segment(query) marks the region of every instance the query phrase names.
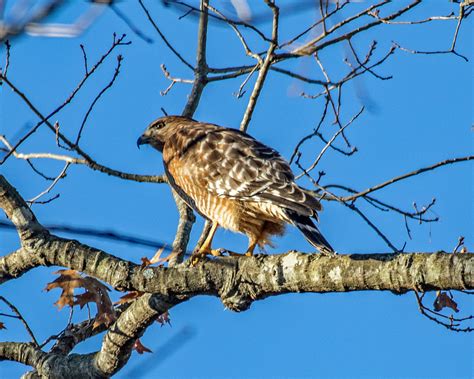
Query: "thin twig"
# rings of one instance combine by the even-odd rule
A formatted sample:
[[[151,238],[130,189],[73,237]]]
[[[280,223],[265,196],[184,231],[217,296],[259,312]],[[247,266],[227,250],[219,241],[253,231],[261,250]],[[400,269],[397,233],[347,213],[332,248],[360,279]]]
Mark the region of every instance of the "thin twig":
[[[9,301],[4,297],[0,295],[0,301],[3,301],[16,315],[16,317],[14,316],[16,318],[20,320],[24,326],[26,330],[30,336],[34,345],[39,348],[39,345],[35,336],[33,332],[24,318],[16,307]]]
[[[148,20],[159,35],[165,44],[175,55],[183,64],[189,68],[194,71],[194,67],[186,60],[183,57],[173,46],[167,39],[155,22],[147,8],[145,6],[142,0],[139,0],[139,3],[145,13],[146,16]]]
[[[171,81],[170,85],[164,90],[160,92],[161,96],[163,96],[167,95],[170,90],[171,90],[175,83],[182,83],[193,84],[195,80],[184,79],[180,78],[176,78],[172,76],[171,75],[164,64],[161,64],[160,66],[166,78]]]
[[[17,95],[21,97],[28,106],[38,117],[43,122],[47,125],[49,129],[55,133],[59,139],[63,141],[69,148],[75,151],[84,158],[85,162],[84,164],[96,171],[102,172],[109,175],[118,177],[125,180],[131,180],[139,182],[166,183],[166,178],[163,176],[153,176],[133,174],[124,172],[107,167],[98,163],[93,159],[78,146],[76,145],[66,137],[53,125],[42,114],[31,102],[26,95],[17,88],[8,78],[4,77],[4,80],[8,85]],[[9,154],[13,154],[15,146],[9,153]],[[77,161],[72,163],[78,163]]]
[[[153,39],[152,39],[146,35],[130,20],[126,14],[119,9],[117,5],[112,2],[111,2],[109,6],[110,9],[129,27],[133,32],[136,35],[144,41],[149,44],[153,43]]]
[[[121,63],[123,59],[122,55],[117,55],[117,65],[114,72],[113,76],[109,83],[99,92],[92,102],[87,111],[84,117],[79,130],[75,141],[75,145],[78,145],[84,128],[88,118],[92,111],[95,105],[106,91],[111,88],[119,74],[120,73]]]
[[[66,176],[67,169],[68,169],[71,163],[67,162],[61,171],[49,186],[43,191],[33,198],[27,201],[27,203],[31,205],[33,204],[40,198],[51,191],[56,185],[59,181],[60,180]]]
[[[99,68],[106,59],[114,50],[118,46],[127,45],[131,42],[124,42],[126,35],[124,34],[117,39],[115,33],[113,36],[113,42],[111,46],[107,51],[97,62],[84,76],[76,87],[65,101],[48,115],[39,117],[40,121],[29,131],[22,137],[19,140],[13,147],[11,151],[5,156],[4,156],[0,162],[0,166],[8,159],[10,155],[44,123],[48,124],[49,119],[61,111],[64,107],[70,103],[78,92],[95,71]],[[0,73],[0,78],[9,85],[12,90],[19,95],[35,114],[39,114],[34,110],[36,109],[26,95],[20,91],[14,86],[4,73]]]
[[[349,204],[345,202],[341,202],[350,209],[354,211],[366,222],[387,245],[394,253],[399,252],[400,252],[400,249],[396,248],[388,238],[358,207],[356,207],[354,203]]]
[[[290,159],[290,163],[292,163],[295,157],[298,153],[300,149],[304,142],[310,139],[319,133],[319,130],[326,117],[329,103],[329,99],[327,96],[325,99],[325,103],[323,111],[321,117],[317,126],[311,134],[307,135],[300,140],[297,144],[294,150]]]
[[[432,321],[440,325],[441,325],[450,330],[458,332],[470,332],[474,331],[474,328],[469,327],[463,328],[458,328],[460,322],[470,320],[474,318],[474,316],[469,316],[461,319],[457,319],[443,315],[428,308],[424,305],[422,301],[424,296],[424,292],[420,297],[416,288],[412,291],[414,291],[420,313]],[[441,321],[438,317],[450,320],[450,322],[448,323]],[[431,314],[435,315],[437,317],[433,317]],[[457,322],[457,324],[453,324],[453,322]]]
[[[5,60],[5,65],[3,71],[3,75],[7,75],[8,70],[10,63],[11,44],[10,43],[7,39],[5,42],[6,55]],[[0,83],[1,85],[1,81],[0,79]]]
[[[344,125],[344,126],[334,133],[333,137],[328,141],[315,160],[305,171],[308,173],[314,169],[318,164],[324,154],[327,150],[333,143],[339,134],[341,134],[344,130],[346,128],[354,122],[363,112],[365,108],[362,106],[358,113],[352,117],[350,121]],[[303,173],[302,173],[295,177],[295,179],[298,179],[304,175]]]
[[[392,184],[410,177],[418,175],[425,172],[430,171],[443,166],[467,161],[474,160],[474,155],[469,156],[449,159],[434,164],[423,168],[418,169],[402,175],[393,178],[389,180],[367,189],[350,196],[342,197],[343,201],[352,201],[360,197],[376,191],[388,186]]]

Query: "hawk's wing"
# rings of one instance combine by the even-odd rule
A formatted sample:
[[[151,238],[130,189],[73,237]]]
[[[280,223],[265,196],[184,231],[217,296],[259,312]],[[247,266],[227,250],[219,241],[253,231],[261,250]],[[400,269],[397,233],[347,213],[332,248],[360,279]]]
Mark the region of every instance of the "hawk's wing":
[[[201,175],[207,175],[206,182],[207,190],[218,196],[258,202],[269,202],[295,211],[300,214],[310,216],[315,215],[315,211],[322,209],[319,201],[299,187],[294,181],[294,176],[288,163],[273,149],[259,142],[245,133],[232,129],[209,129],[195,146],[200,150],[199,158],[203,161],[199,164]]]

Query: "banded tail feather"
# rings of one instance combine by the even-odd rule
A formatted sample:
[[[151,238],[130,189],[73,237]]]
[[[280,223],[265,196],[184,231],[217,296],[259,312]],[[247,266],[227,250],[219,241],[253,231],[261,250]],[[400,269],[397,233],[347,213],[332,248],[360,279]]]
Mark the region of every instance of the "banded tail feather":
[[[291,210],[286,210],[286,213],[290,220],[292,224],[300,230],[303,234],[309,243],[319,250],[322,253],[335,253],[334,249],[321,233],[317,227],[313,222],[310,217],[299,214]]]

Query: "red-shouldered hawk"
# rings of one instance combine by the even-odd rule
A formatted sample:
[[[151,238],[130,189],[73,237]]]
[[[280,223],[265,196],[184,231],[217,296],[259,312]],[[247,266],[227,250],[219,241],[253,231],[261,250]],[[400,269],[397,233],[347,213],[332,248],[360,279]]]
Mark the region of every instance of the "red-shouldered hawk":
[[[290,223],[297,227],[314,247],[323,252],[333,252],[332,248],[309,217],[317,218],[317,211],[321,211],[321,204],[315,197],[294,182],[294,176],[288,163],[273,149],[263,144],[244,132],[207,123],[203,123],[181,116],[166,116],[153,121],[138,140],[136,145],[149,144],[163,153],[164,168],[170,184],[179,195],[187,204],[201,215],[212,222],[212,229],[198,253],[217,255],[217,251],[211,249],[212,238],[218,226],[248,235],[249,244],[246,254],[251,256],[256,245],[263,246],[270,243],[269,236],[280,235],[284,233],[285,223]]]

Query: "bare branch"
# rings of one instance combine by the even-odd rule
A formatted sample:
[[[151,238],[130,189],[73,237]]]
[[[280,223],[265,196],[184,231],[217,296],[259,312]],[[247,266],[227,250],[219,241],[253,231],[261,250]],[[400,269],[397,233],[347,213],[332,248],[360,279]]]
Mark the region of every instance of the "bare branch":
[[[43,191],[33,198],[27,201],[30,205],[36,203],[38,199],[39,199],[43,196],[51,191],[61,179],[65,177],[67,169],[69,168],[70,164],[71,163],[66,163],[63,168],[57,176],[49,186]]]
[[[208,22],[208,0],[201,0],[200,7],[201,10],[198,29],[197,61],[197,65],[194,70],[195,78],[193,83],[193,87],[189,96],[188,100],[182,113],[185,116],[192,117],[197,107],[203,90],[207,82],[207,78],[208,68],[206,58],[207,32]]]
[[[95,105],[106,91],[112,87],[114,83],[120,72],[121,64],[123,58],[120,54],[117,57],[117,65],[114,72],[113,76],[109,83],[100,91],[94,99],[86,112],[82,122],[75,141],[74,144],[78,146],[84,128],[88,118],[92,111]]]
[[[175,200],[179,214],[179,220],[176,235],[172,245],[173,251],[176,255],[174,257],[169,263],[170,266],[177,264],[182,262],[186,253],[190,235],[191,233],[192,227],[195,221],[195,216],[191,208],[181,199],[177,193],[173,189],[173,196]]]
[[[155,22],[152,17],[148,10],[145,6],[142,0],[139,0],[139,3],[145,13],[148,20],[159,35],[165,44],[175,55],[183,64],[192,70],[194,70],[194,67],[182,57],[182,56],[173,46],[167,39]]]
[[[459,254],[438,253],[434,254],[383,254],[327,256],[292,252],[286,254],[248,257],[224,257],[200,262],[194,267],[184,264],[169,268],[157,267],[143,267],[73,240],[58,237],[37,229],[24,238],[24,248],[0,258],[0,284],[22,275],[33,267],[56,265],[80,271],[104,281],[119,291],[130,290],[174,296],[192,296],[205,294],[217,296],[231,309],[244,310],[256,299],[289,292],[322,292],[377,289],[388,289],[400,292],[411,290],[415,285],[426,290],[441,289],[455,289],[470,290],[474,288],[474,254],[469,253]],[[9,199],[19,194],[3,179],[0,183],[4,194],[0,198],[0,205],[9,204]],[[341,270],[341,276],[337,278],[330,274],[332,269]],[[282,271],[285,280],[277,279]],[[255,272],[267,273],[255,276]]]
[[[461,322],[470,320],[474,318],[474,316],[470,316],[460,319],[443,315],[428,308],[423,304],[423,299],[425,292],[420,296],[417,289],[414,289],[414,291],[418,305],[419,310],[422,315],[439,325],[441,325],[450,330],[458,332],[469,332],[474,331],[474,328],[470,327],[460,328],[459,326]],[[443,318],[448,320],[449,322],[442,321]]]
[[[448,159],[434,164],[393,178],[389,180],[365,190],[352,195],[341,198],[342,201],[350,201],[354,200],[359,197],[363,196],[381,189],[399,181],[406,179],[410,177],[418,175],[425,172],[430,171],[443,166],[452,164],[474,160],[474,155],[464,157]]]
[[[160,66],[162,70],[165,77],[171,81],[170,85],[163,91],[160,91],[160,94],[163,96],[167,95],[170,90],[171,90],[175,83],[184,83],[193,84],[195,80],[184,79],[180,78],[176,78],[172,76],[171,75],[164,64],[161,64]]]
[[[99,230],[95,228],[82,227],[63,225],[48,225],[50,224],[44,226],[44,228],[51,232],[55,232],[71,234],[76,236],[80,236],[100,238],[112,241],[122,242],[138,246],[149,247],[156,249],[161,248],[165,245],[164,251],[172,251],[167,242],[144,238],[111,230]],[[15,230],[15,226],[7,221],[0,221],[0,229],[11,229]]]
[[[95,170],[127,180],[133,180],[139,182],[166,183],[167,179],[164,175],[156,176],[141,175],[135,174],[130,174],[111,169],[107,167],[86,159],[77,158],[65,155],[61,155],[48,153],[30,153],[26,154],[17,152],[12,150],[13,149],[10,143],[4,136],[0,136],[0,141],[11,151],[15,158],[22,159],[29,161],[33,159],[49,159],[63,161],[69,164],[80,164],[85,165]],[[58,179],[56,178],[58,177],[50,179],[53,180]]]
[[[133,32],[133,33],[143,40],[148,43],[153,43],[153,39],[152,39],[146,35],[135,25],[133,23],[128,17],[127,15],[120,10],[118,6],[111,1],[110,2],[109,7]]]
[[[130,44],[130,42],[125,42],[125,34],[118,38],[117,39],[115,33],[113,36],[113,42],[110,48],[106,52],[88,72],[86,69],[86,73],[82,79],[66,100],[59,106],[49,114],[46,116],[42,116],[33,105],[26,95],[13,85],[6,76],[6,73],[0,73],[0,79],[6,82],[10,87],[40,119],[40,121],[14,145],[12,150],[15,150],[39,128],[44,123],[51,127],[49,119],[59,112],[73,100],[76,95],[86,82],[103,63],[110,54],[114,51],[116,47]],[[11,154],[10,152],[0,161],[0,165],[6,161]],[[85,54],[83,49],[82,48],[83,54]]]
[[[316,159],[311,165],[311,166],[304,170],[307,174],[308,173],[314,169],[317,165],[326,151],[333,143],[337,137],[337,136],[343,132],[345,128],[352,124],[362,113],[364,111],[364,107],[361,107],[361,108],[358,113],[353,116],[349,122],[348,122],[334,134],[332,138],[328,141],[319,154]],[[304,173],[299,174],[301,175],[296,176],[296,180],[304,175]]]
[[[16,318],[17,318],[21,321],[25,328],[27,332],[30,336],[35,347],[39,347],[39,345],[35,336],[33,332],[24,318],[16,306],[15,306],[3,296],[0,296],[0,301],[2,301],[16,314]]]
[[[201,10],[198,29],[197,55],[196,59],[197,65],[194,71],[194,77],[193,86],[182,114],[188,117],[192,117],[198,105],[202,93],[208,81],[207,79],[208,69],[206,57],[207,36],[208,22],[208,0],[201,0],[200,5]],[[176,253],[173,259],[169,262],[170,266],[182,262],[186,250],[193,224],[195,221],[195,216],[193,212],[180,196],[173,190],[173,194],[180,216],[177,232],[173,244],[173,252]]]
[[[27,232],[35,232],[43,230],[43,228],[39,223],[34,215],[26,203],[13,186],[0,174],[0,206],[5,212],[8,217],[16,227],[20,237],[24,236]]]
[[[420,4],[422,0],[416,0],[405,7],[385,17],[378,19],[372,23],[368,23],[342,35],[343,36],[336,37],[318,45],[315,44],[327,35],[324,35],[313,40],[293,51],[292,54],[301,55],[310,55],[327,47],[343,40],[347,40],[360,33],[381,24],[381,23],[395,19]],[[330,34],[344,25],[362,16],[367,14],[373,10],[391,2],[386,0],[371,6],[354,16],[347,18],[330,29],[327,34]],[[286,55],[282,54],[283,58]]]
[[[102,172],[108,175],[115,176],[127,180],[131,180],[139,182],[144,182],[165,183],[166,181],[163,176],[152,176],[133,174],[124,172],[107,167],[98,163],[93,159],[78,146],[76,145],[66,137],[53,125],[46,118],[15,85],[7,78],[3,77],[4,82],[7,83],[10,88],[21,97],[30,108],[48,127],[48,128],[58,136],[60,140],[64,142],[70,148],[75,151],[84,158],[87,166],[96,171]],[[15,149],[20,144],[18,143],[12,148]],[[76,161],[72,163],[83,163],[80,161]],[[7,159],[4,157],[3,162]],[[11,150],[11,154],[13,154],[13,150]]]
[[[275,4],[273,0],[265,0],[266,4],[270,7],[273,13],[272,36],[272,40],[269,45],[264,61],[260,65],[259,73],[252,92],[250,96],[248,104],[240,125],[240,130],[245,132],[247,129],[257,102],[257,100],[261,91],[268,72],[271,66],[273,58],[273,54],[278,44],[279,11],[279,8]]]

